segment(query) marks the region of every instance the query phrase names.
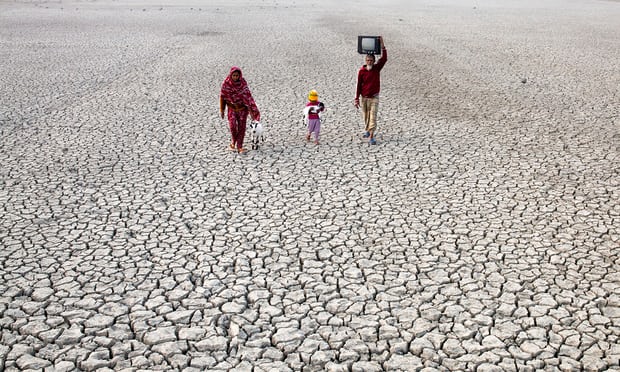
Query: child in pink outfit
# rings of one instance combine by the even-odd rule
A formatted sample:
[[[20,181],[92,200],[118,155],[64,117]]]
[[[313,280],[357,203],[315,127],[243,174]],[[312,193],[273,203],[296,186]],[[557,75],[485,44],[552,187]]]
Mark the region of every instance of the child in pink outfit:
[[[321,123],[320,112],[324,112],[325,108],[324,104],[318,100],[318,92],[315,90],[310,90],[308,97],[309,102],[306,105],[304,109],[304,117],[307,123],[308,133],[305,140],[310,141],[313,133],[314,135],[315,144],[319,145],[319,140]]]

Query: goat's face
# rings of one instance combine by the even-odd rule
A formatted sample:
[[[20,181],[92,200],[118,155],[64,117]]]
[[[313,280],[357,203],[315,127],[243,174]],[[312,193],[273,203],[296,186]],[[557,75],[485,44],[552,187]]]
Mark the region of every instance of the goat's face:
[[[261,123],[259,122],[252,122],[250,125],[251,131],[254,136],[258,137],[262,136],[263,132],[263,128]]]

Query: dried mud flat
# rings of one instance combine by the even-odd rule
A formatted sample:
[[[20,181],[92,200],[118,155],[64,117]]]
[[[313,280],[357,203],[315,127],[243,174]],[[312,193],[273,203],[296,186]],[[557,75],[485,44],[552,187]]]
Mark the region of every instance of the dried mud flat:
[[[368,1],[160,1],[0,1],[0,370],[369,371],[534,371],[620,370],[620,256],[619,117],[620,3],[613,1],[454,1],[382,1],[380,7]],[[228,131],[218,114],[218,88],[232,64],[241,66],[262,112],[266,144],[244,156],[227,152]],[[361,138],[362,120],[352,104],[356,71],[364,60],[356,51],[356,36],[363,34],[383,34],[390,58],[382,74],[378,145],[370,146]],[[305,142],[301,113],[309,89],[316,89],[327,108],[320,146]]]

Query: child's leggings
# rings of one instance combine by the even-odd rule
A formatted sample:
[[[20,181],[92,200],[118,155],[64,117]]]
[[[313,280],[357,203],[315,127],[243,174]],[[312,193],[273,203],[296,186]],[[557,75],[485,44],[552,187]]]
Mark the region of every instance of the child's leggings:
[[[314,133],[315,135],[315,141],[319,141],[321,123],[321,119],[308,119],[308,132],[310,133]]]

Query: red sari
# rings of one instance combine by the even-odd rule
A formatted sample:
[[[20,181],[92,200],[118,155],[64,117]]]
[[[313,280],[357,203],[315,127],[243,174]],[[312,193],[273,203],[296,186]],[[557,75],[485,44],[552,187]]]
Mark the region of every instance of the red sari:
[[[249,89],[247,82],[243,77],[240,68],[235,66],[230,69],[229,74],[224,81],[221,88],[220,97],[220,104],[222,111],[225,105],[228,109],[228,118],[232,140],[231,147],[241,150],[243,147],[243,143],[245,135],[247,118],[248,114],[256,121],[260,121],[260,113]],[[232,80],[232,72],[239,72],[240,76],[236,82]]]

